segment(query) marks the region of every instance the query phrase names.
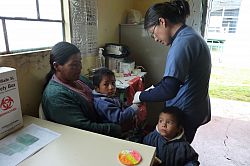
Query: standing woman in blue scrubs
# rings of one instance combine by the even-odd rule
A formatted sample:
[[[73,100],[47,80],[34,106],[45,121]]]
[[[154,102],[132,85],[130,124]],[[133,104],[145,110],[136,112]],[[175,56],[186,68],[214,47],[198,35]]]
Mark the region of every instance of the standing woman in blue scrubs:
[[[190,27],[185,24],[186,19],[190,13],[189,5],[187,1],[183,0],[176,0],[172,2],[158,3],[149,8],[146,13],[145,16],[144,28],[149,32],[154,40],[166,46],[170,46],[166,61],[165,73],[161,81],[156,85],[152,86],[146,90],[141,92],[137,92],[134,97],[134,103],[164,101],[166,106],[175,106],[183,110],[184,116],[184,128],[187,141],[191,143],[192,142],[198,127],[210,121],[211,115],[210,101],[208,92],[211,69],[211,58],[209,49],[202,36],[201,36]]]

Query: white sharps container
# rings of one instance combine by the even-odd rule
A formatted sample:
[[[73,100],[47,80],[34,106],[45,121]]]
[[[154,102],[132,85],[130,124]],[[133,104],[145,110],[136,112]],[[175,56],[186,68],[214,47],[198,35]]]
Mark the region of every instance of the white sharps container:
[[[19,95],[17,80],[16,71],[14,68],[6,67],[0,67],[0,138],[1,138],[16,130],[21,127],[22,127],[23,123],[22,114]]]

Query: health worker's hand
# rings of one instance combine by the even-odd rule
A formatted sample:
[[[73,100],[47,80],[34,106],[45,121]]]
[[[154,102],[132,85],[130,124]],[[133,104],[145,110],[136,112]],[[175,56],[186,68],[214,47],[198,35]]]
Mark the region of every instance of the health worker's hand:
[[[147,91],[155,88],[154,85],[153,85],[148,88],[144,90]]]
[[[138,104],[142,102],[140,100],[139,98],[141,91],[139,91],[135,93],[134,98],[132,103],[134,104]]]

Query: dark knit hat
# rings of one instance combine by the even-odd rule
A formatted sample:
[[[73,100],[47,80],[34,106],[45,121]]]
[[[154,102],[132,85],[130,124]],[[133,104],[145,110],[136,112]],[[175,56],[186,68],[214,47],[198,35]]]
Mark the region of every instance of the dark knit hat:
[[[80,52],[80,50],[74,45],[70,43],[66,42],[60,42],[58,43],[52,47],[51,52],[51,61],[55,62],[61,65],[65,64],[68,60],[71,55],[75,54]]]

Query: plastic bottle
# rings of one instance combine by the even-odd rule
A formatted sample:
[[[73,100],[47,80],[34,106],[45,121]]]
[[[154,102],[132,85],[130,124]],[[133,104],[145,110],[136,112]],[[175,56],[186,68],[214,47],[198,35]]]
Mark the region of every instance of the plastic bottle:
[[[104,48],[99,48],[98,61],[99,65],[97,66],[101,67],[105,67],[105,57],[103,56],[103,52]]]

